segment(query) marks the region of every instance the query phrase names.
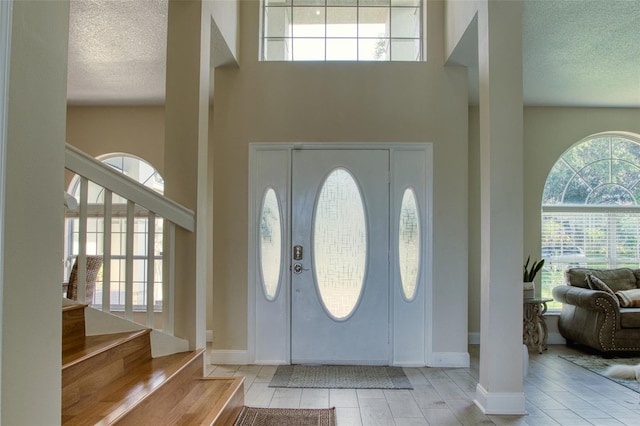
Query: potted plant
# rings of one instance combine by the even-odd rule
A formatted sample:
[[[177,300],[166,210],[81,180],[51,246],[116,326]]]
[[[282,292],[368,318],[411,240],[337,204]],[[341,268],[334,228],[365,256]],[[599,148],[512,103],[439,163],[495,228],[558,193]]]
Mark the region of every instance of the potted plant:
[[[533,262],[529,268],[530,259],[529,255],[524,265],[523,278],[523,285],[524,287],[523,298],[530,298],[534,297],[535,288],[534,281],[536,275],[542,268],[544,264],[545,260],[543,259]]]

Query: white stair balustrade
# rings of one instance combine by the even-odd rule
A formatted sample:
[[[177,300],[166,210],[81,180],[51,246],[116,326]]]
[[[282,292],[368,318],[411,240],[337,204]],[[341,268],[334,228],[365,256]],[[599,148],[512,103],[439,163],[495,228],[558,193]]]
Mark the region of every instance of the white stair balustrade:
[[[66,219],[77,218],[78,239],[72,243],[77,245],[78,283],[85,283],[87,274],[86,257],[90,254],[103,255],[102,279],[97,284],[101,291],[94,292],[93,303],[104,311],[114,313],[125,318],[172,335],[174,330],[175,258],[174,250],[176,226],[193,233],[195,226],[194,212],[156,192],[67,143],[65,153],[65,168],[80,177],[79,211],[66,210]],[[89,182],[102,188],[102,201],[91,203],[89,199]],[[86,286],[78,285],[77,300],[85,300]],[[87,233],[101,234],[102,242],[96,237],[88,247]],[[124,262],[124,281],[119,275],[120,262]],[[102,228],[98,230],[100,219],[89,225],[89,219],[101,218]],[[126,204],[114,200],[114,196],[122,197]],[[116,221],[126,217],[126,227]],[[112,298],[124,295],[124,302]],[[124,289],[115,287],[123,282]],[[162,284],[155,283],[161,276]],[[156,317],[160,312],[162,321]],[[141,315],[134,320],[134,314]]]

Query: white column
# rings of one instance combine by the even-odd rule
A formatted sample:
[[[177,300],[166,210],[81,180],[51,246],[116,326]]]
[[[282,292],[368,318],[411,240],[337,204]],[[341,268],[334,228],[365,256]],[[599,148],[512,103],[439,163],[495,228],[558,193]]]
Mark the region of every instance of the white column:
[[[522,83],[522,6],[520,1],[484,0],[479,4],[478,21],[479,88],[481,177],[481,324],[480,379],[476,392],[476,403],[486,414],[525,414],[525,397],[523,391],[522,321],[523,208],[523,124]]]
[[[65,130],[66,124],[66,92],[69,1],[13,1],[6,122],[1,131],[6,131],[5,193],[3,245],[2,296],[2,339],[1,404],[0,423],[4,425],[32,425],[59,424],[61,416],[61,331],[63,203]]]
[[[192,233],[177,228],[175,254],[176,258],[175,320],[174,331],[175,335],[189,340],[191,349],[205,347],[206,293],[206,264],[208,260],[206,238],[206,195],[208,144],[208,109],[210,80],[211,2],[202,0],[169,0],[165,120],[165,194],[180,203],[196,212],[196,232]]]

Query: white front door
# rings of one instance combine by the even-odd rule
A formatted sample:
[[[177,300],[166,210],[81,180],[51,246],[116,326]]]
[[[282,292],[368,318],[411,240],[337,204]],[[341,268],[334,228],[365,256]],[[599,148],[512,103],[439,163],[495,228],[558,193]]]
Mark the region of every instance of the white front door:
[[[310,150],[293,150],[292,164],[291,259],[291,363],[360,364],[389,364],[389,154],[388,150]]]

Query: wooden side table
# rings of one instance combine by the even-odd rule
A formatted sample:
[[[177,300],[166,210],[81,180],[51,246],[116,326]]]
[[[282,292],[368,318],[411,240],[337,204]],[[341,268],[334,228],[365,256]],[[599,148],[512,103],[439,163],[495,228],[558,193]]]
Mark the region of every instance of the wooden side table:
[[[549,298],[523,298],[523,343],[530,349],[537,349],[541,355],[547,348],[547,328],[546,323],[543,317],[547,310],[547,303],[554,299]]]

